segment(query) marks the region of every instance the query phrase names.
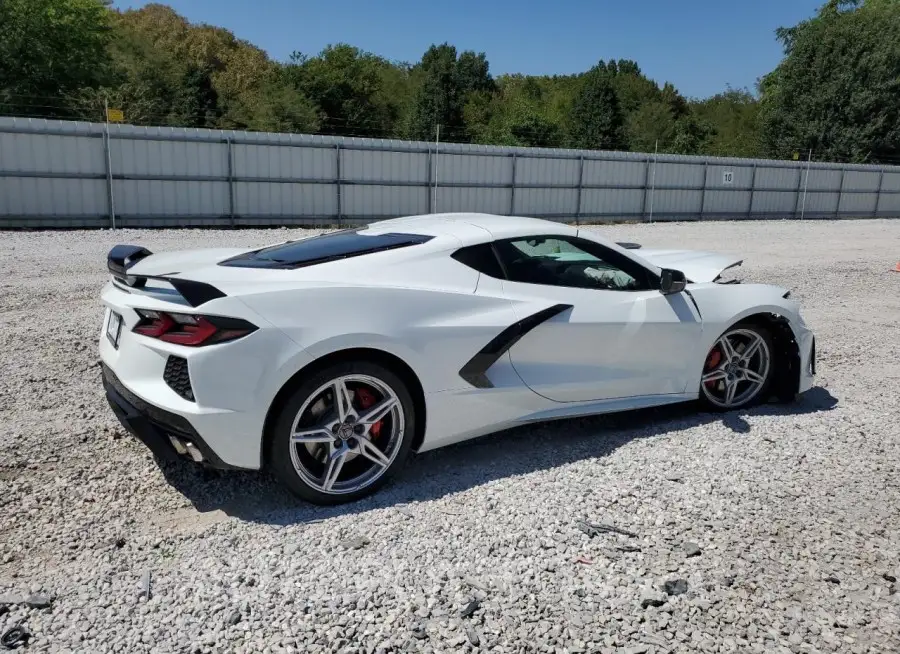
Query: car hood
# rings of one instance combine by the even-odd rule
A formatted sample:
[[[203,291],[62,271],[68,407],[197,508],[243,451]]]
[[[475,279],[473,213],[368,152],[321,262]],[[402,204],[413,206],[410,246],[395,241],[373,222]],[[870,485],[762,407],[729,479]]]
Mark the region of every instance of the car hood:
[[[703,251],[666,249],[641,248],[632,252],[658,267],[678,270],[684,273],[689,282],[702,283],[715,281],[723,271],[742,264],[743,259],[737,256]]]

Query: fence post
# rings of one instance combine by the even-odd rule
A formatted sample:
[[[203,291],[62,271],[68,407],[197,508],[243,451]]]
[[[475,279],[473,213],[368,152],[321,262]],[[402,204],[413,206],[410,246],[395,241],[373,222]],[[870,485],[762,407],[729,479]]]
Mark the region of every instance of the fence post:
[[[878,187],[876,193],[876,200],[875,207],[873,215],[874,218],[877,218],[880,210],[880,204],[882,193],[884,177],[884,169],[881,169],[880,174]]]
[[[805,218],[806,200],[807,200],[808,186],[811,165],[812,149],[810,149],[806,171],[806,180],[804,185],[803,182],[803,175],[801,169],[800,179],[798,182],[798,203],[799,199],[800,187],[803,186],[803,200],[800,218],[801,220]],[[795,219],[796,217],[796,208],[795,210]]]
[[[341,153],[340,142],[335,145],[336,160],[335,161],[336,206],[337,222],[338,228],[342,227],[342,196],[341,173]]]
[[[235,197],[234,174],[233,147],[232,139],[230,137],[225,140],[226,145],[227,157],[228,190],[229,200],[229,220],[231,228],[235,226]]]
[[[642,221],[647,219],[647,211],[648,197],[650,185],[650,168],[651,160],[649,155],[646,160],[645,173],[643,185],[643,197],[641,217]]]
[[[115,208],[112,169],[111,156],[110,137],[108,123],[104,131],[102,137],[106,167],[107,194],[110,225],[111,229],[115,229],[116,225]]]
[[[655,194],[655,189],[658,161],[658,138],[656,141],[653,162],[653,168],[652,179],[650,189],[650,199],[649,218],[649,222],[653,223],[653,217]]]
[[[440,142],[440,124],[436,124],[436,129],[435,151],[434,160],[433,186],[434,188],[433,195],[433,204],[434,206],[432,212],[437,213],[438,181],[438,172],[440,161],[440,154],[439,150]]]
[[[752,218],[754,197],[756,181],[757,169],[757,165],[758,164],[754,163],[752,169],[752,173],[750,189],[750,196],[748,208],[747,213],[747,219]]]
[[[426,181],[427,185],[427,199],[428,209],[426,213],[434,213],[434,200],[432,184],[433,180],[432,159],[432,151],[430,143],[427,150],[426,168],[427,167]]]
[[[511,174],[512,172],[511,181],[511,191],[509,209],[509,214],[510,216],[514,215],[515,209],[516,174],[517,157],[515,153],[511,153],[511,167],[512,165]]]
[[[701,220],[702,222],[704,214],[708,174],[708,162],[704,162],[703,173],[703,184],[701,192],[700,222]]]
[[[584,156],[580,154],[579,161],[579,176],[577,192],[576,221],[576,225],[580,225],[580,219],[582,211],[583,174],[584,172]]]
[[[841,205],[843,196],[845,176],[846,169],[842,167],[841,169],[840,182],[838,194],[838,199],[836,207],[834,217],[838,218],[840,214]]]

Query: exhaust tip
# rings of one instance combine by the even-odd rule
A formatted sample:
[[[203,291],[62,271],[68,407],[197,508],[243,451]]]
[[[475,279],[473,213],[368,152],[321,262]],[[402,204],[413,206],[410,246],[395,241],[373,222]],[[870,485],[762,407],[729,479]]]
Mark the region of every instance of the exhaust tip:
[[[203,454],[200,451],[192,442],[187,441],[185,445],[187,452],[194,461],[201,464],[204,460]]]
[[[169,439],[172,445],[176,451],[179,455],[187,455],[188,451],[185,445],[181,440],[174,436],[169,435]]]

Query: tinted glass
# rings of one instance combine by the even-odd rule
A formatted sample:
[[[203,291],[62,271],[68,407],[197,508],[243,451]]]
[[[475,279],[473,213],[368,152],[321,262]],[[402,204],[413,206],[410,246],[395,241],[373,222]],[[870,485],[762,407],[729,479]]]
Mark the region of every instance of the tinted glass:
[[[429,241],[432,236],[396,233],[369,234],[364,230],[351,229],[330,233],[277,245],[226,260],[221,264],[234,266],[295,267],[319,263],[392,249],[420,244]]]
[[[645,284],[617,266],[589,251],[590,245],[581,246],[577,240],[553,237],[538,237],[497,242],[496,246],[509,279],[514,282],[605,290],[630,291],[645,288]]]
[[[498,260],[490,244],[481,244],[460,249],[451,256],[458,261],[483,274],[500,279],[504,278],[503,272]]]

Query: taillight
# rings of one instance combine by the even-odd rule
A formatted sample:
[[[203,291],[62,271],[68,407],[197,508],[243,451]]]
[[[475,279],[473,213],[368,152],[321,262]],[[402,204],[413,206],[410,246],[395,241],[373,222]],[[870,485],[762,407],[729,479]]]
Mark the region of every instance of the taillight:
[[[206,316],[137,309],[140,320],[134,328],[133,332],[167,342],[188,346],[202,346],[230,341],[244,336],[256,330],[256,326],[242,319],[213,316]]]

